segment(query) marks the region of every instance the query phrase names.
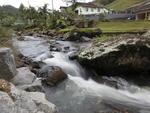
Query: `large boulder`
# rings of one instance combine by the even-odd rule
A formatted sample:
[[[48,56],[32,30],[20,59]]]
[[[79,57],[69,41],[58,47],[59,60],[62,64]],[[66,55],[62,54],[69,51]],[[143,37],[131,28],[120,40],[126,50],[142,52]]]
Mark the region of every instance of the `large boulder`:
[[[7,48],[0,48],[0,78],[10,81],[16,74],[17,73],[16,68],[16,67],[13,54],[12,53],[11,49]]]
[[[49,84],[47,85],[53,86],[58,84],[62,81],[67,78],[67,74],[59,67],[55,66],[44,66],[40,71],[39,69],[38,77],[41,77],[44,83]]]
[[[45,95],[44,93],[36,92],[26,92],[18,89],[13,85],[11,85],[11,98],[13,98],[13,100],[18,110],[19,108],[20,110],[21,111],[26,111],[25,113],[56,113],[57,111],[56,106],[53,104],[46,100]],[[20,113],[24,113],[25,112],[18,112]]]
[[[56,106],[45,99],[45,95],[43,93],[35,92],[26,92],[18,89],[13,85],[11,83],[11,90],[9,94],[5,92],[1,92],[0,90],[0,112],[3,113],[56,113],[57,111]]]
[[[112,40],[101,42],[96,42],[91,46],[86,48],[79,54],[78,59],[82,65],[95,71],[98,75],[115,76],[122,76],[126,78],[131,78],[135,80],[135,77],[142,81],[148,80],[150,73],[150,37],[143,36],[139,35],[133,35],[129,34],[131,35],[123,35],[112,38]]]

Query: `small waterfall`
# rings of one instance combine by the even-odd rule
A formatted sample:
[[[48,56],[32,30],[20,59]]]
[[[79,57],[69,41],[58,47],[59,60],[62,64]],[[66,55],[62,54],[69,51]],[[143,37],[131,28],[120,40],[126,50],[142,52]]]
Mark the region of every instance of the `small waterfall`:
[[[68,56],[64,53],[58,52],[56,52],[51,55],[55,56],[53,58],[49,58],[43,61],[46,63],[52,66],[58,66],[62,68],[66,73],[74,76],[80,76],[85,73],[83,72],[85,71],[81,70],[81,66],[76,62],[72,61],[69,60]]]

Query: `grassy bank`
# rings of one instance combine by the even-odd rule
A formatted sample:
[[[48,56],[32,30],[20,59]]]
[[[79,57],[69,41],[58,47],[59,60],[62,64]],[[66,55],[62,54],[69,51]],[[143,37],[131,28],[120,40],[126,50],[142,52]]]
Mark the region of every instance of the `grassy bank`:
[[[120,33],[134,33],[143,32],[149,30],[150,30],[150,21],[111,21],[109,22],[97,22],[96,26],[94,27],[96,28],[79,28],[80,31],[85,32],[92,32],[96,29],[98,28],[101,29],[104,34],[110,33],[114,34],[117,33],[115,34]],[[71,26],[69,27],[68,27],[64,29],[59,30],[60,33],[64,33],[72,31],[72,29],[73,29],[75,28]]]
[[[111,22],[98,22],[97,26],[96,27],[101,29],[103,33],[118,33],[120,32],[125,33],[132,32],[130,33],[134,32],[132,33],[136,32],[140,32],[148,30],[150,30],[150,21],[115,21]]]
[[[96,28],[77,28],[71,27],[67,27],[67,28],[59,30],[59,33],[65,33],[69,32],[78,31],[86,33],[91,33],[96,31],[100,29]]]

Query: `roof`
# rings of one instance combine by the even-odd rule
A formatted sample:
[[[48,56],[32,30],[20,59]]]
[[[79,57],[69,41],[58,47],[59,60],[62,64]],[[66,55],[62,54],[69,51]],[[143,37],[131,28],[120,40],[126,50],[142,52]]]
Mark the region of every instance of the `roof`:
[[[85,7],[96,8],[101,8],[103,6],[99,6],[95,4],[92,2],[85,3],[79,2],[77,2],[76,5],[79,6]]]
[[[65,9],[69,7],[64,6],[60,6],[60,9]]]
[[[150,0],[147,0],[141,3],[136,4],[128,8],[127,10],[131,10],[136,13],[144,11],[148,11],[146,10],[150,11]]]

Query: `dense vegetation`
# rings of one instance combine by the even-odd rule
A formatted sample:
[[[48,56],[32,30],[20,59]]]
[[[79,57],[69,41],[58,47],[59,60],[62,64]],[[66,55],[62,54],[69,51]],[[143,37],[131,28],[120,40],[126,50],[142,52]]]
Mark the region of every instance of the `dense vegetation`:
[[[36,8],[29,6],[31,7],[25,7],[22,3],[19,8],[20,9],[15,8],[11,6],[4,6],[0,7],[0,23],[1,27],[4,27],[15,28],[15,30],[20,30],[34,28],[38,28],[42,30],[43,29],[51,29],[60,27],[65,27],[65,25],[69,25],[72,18],[73,16],[74,18],[74,13],[68,10],[65,12],[63,14],[57,11],[53,11],[48,9],[46,4],[42,7],[37,8],[39,9],[34,9]],[[69,23],[68,21],[69,19]]]

